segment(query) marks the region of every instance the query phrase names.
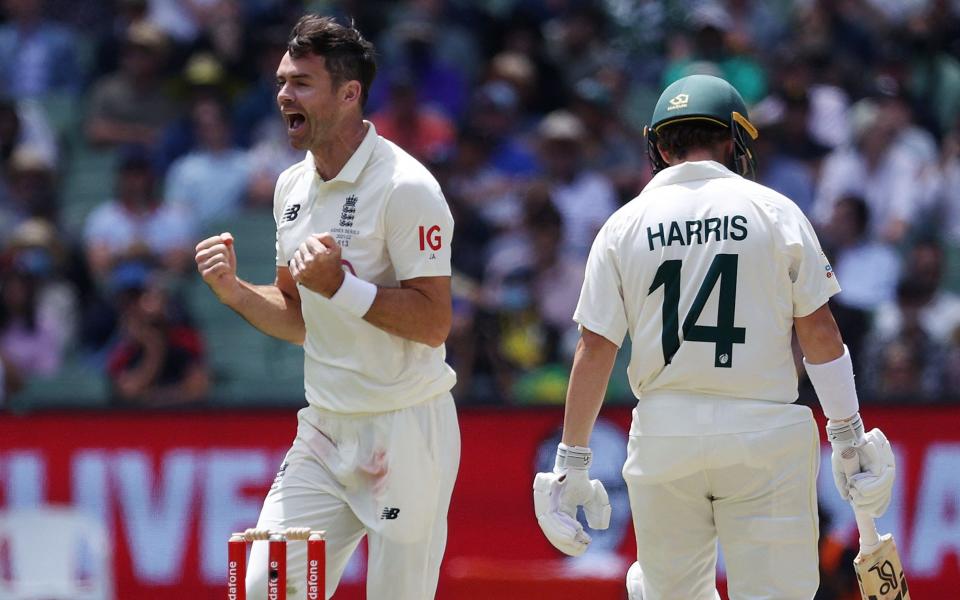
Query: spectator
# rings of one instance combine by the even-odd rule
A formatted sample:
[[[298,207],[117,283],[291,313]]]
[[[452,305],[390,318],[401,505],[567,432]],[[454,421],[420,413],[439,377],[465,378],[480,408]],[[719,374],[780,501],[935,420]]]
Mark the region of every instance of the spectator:
[[[914,156],[895,145],[897,132],[890,120],[884,118],[879,105],[876,101],[868,99],[857,103],[852,112],[854,144],[836,149],[825,159],[814,207],[814,220],[821,225],[826,224],[838,199],[849,194],[861,195],[870,206],[871,222],[871,237],[895,243],[903,240],[913,222],[917,212],[928,192],[916,182],[921,179],[924,165]]]
[[[238,97],[234,107],[234,119],[240,144],[246,147],[253,145],[255,132],[263,130],[265,121],[279,121],[277,104],[276,75],[276,68],[286,50],[287,32],[282,26],[269,26],[253,32],[253,49],[251,61],[255,67],[251,83]]]
[[[0,97],[0,183],[16,148],[29,147],[48,164],[56,165],[58,153],[55,136],[42,108],[38,103],[28,100],[15,101],[9,98]]]
[[[555,367],[569,363],[576,340],[577,330],[572,315],[578,299],[585,266],[585,258],[571,251],[562,243],[564,229],[562,216],[552,201],[549,184],[535,184],[528,189],[524,197],[522,226],[494,241],[492,245],[497,248],[489,260],[483,288],[483,304],[488,314],[478,327],[493,330],[484,333],[496,383],[500,394],[513,398],[517,392],[516,385],[523,385],[526,400],[559,402],[563,398],[546,392],[557,388],[550,385],[544,387],[536,383],[543,377],[552,382]]]
[[[103,77],[94,85],[86,127],[88,140],[93,144],[102,145],[135,144],[150,145],[156,142],[162,128],[177,114],[176,104],[163,87],[162,74],[166,42],[161,33],[145,22],[132,24],[127,31],[124,45],[121,51],[120,68],[117,72]]]
[[[89,268],[98,282],[105,283],[114,266],[123,261],[138,260],[160,265],[171,273],[185,273],[191,265],[195,234],[192,221],[187,213],[172,205],[162,203],[156,188],[156,177],[145,150],[132,147],[125,149],[119,164],[116,185],[116,198],[100,205],[91,212],[86,221],[84,233],[84,250]]]
[[[884,339],[892,339],[915,319],[918,328],[930,339],[940,344],[948,342],[960,324],[960,296],[942,289],[944,258],[943,248],[938,241],[922,240],[914,245],[908,255],[901,284],[909,293],[909,310],[905,310],[905,301],[899,298],[897,303],[884,303],[877,309],[874,325],[877,334]]]
[[[885,402],[913,403],[936,400],[943,393],[943,379],[944,344],[924,330],[922,314],[925,296],[924,290],[914,282],[904,280],[897,288],[897,306],[900,316],[900,328],[894,331],[878,329],[866,345],[864,365],[864,376],[858,379],[865,397]]]
[[[838,302],[844,306],[870,313],[884,303],[893,301],[900,272],[900,258],[890,245],[869,238],[870,209],[866,202],[859,196],[845,196],[835,204],[833,214],[825,230],[825,243],[832,249],[832,264],[843,289],[837,297]]]
[[[253,208],[272,209],[276,183],[279,176],[284,170],[303,159],[303,152],[292,147],[289,142],[286,123],[276,113],[262,121],[259,127],[254,130],[252,137],[253,145],[248,152],[250,175],[249,184],[246,194],[248,205]]]
[[[459,120],[467,109],[468,86],[476,74],[478,63],[473,31],[450,22],[441,22],[438,12],[442,10],[445,3],[411,2],[398,14],[395,23],[384,35],[378,46],[387,58],[383,65],[385,70],[409,73],[419,84],[419,102],[442,112],[449,118]],[[374,110],[380,109],[387,91],[385,85],[375,83],[371,91],[370,104]]]
[[[512,85],[504,81],[492,81],[479,88],[472,99],[468,120],[469,127],[485,139],[490,151],[489,162],[492,168],[506,177],[518,180],[528,178],[538,172],[535,156],[523,141],[518,131],[521,127],[519,97]]]
[[[785,78],[783,87],[764,99],[751,113],[754,123],[763,131],[756,143],[756,155],[764,158],[759,171],[762,183],[790,198],[809,216],[813,211],[819,166],[823,157],[830,149],[815,140],[810,131],[811,110],[809,93],[798,81]],[[798,67],[789,65],[784,68],[788,71]]]
[[[55,177],[53,165],[40,152],[29,146],[19,146],[14,152],[7,167],[5,193],[0,195],[0,233],[9,233],[10,228],[14,227],[31,217],[41,217],[56,223],[58,215],[58,204],[56,194]],[[2,230],[6,222],[7,232]]]
[[[568,89],[572,88],[579,80],[592,76],[605,65],[614,60],[614,52],[608,42],[608,16],[598,2],[575,2],[569,4],[569,9],[544,24],[543,29],[548,53],[553,63],[559,66],[562,77]]]
[[[893,302],[900,271],[900,257],[888,244],[870,239],[867,233],[869,224],[869,208],[862,198],[855,196],[847,196],[838,201],[834,208],[833,216],[825,229],[824,244],[830,248],[833,268],[843,288],[840,294],[834,297],[831,307],[839,327],[849,348],[855,366],[859,366],[862,355],[862,343],[870,328],[873,311],[883,304]]]
[[[15,257],[8,257],[9,262],[0,272],[0,353],[13,367],[18,374],[25,378],[54,375],[61,364],[66,334],[62,327],[61,315],[54,314],[41,304],[43,280],[48,275],[49,257],[21,253]]]
[[[573,113],[584,123],[586,135],[584,154],[588,166],[610,179],[616,188],[619,204],[625,203],[640,193],[645,182],[650,176],[647,157],[640,151],[644,142],[638,132],[632,131],[620,117],[619,112],[614,105],[611,91],[601,82],[591,77],[577,83],[574,89]]]
[[[173,163],[167,175],[165,189],[165,202],[191,214],[200,227],[216,220],[228,218],[243,202],[250,179],[249,156],[232,142],[232,132],[225,105],[212,98],[204,98],[195,104],[192,111],[192,120],[198,139],[198,146],[190,152]]]
[[[113,288],[119,311],[119,335],[107,358],[107,373],[117,401],[145,406],[160,406],[198,402],[204,398],[209,387],[209,373],[205,362],[202,338],[197,330],[191,326],[168,296],[155,273],[151,273],[141,263],[124,263],[117,266],[112,274]]]
[[[745,52],[742,37],[736,46],[730,46],[729,41],[737,38],[731,35],[734,26],[734,22],[729,12],[722,5],[711,3],[702,3],[691,12],[689,17],[691,30],[693,34],[693,45],[691,54],[678,56],[666,67],[662,84],[667,85],[685,76],[698,73],[716,75],[730,82],[740,93],[748,105],[758,102],[766,93],[766,73],[756,59]]]
[[[441,112],[433,109],[428,105],[421,105],[417,99],[418,83],[406,74],[395,74],[390,83],[390,98],[385,107],[370,117],[380,134],[398,145],[420,161],[426,161],[431,155],[448,151],[455,138],[455,130],[453,122]]]
[[[79,88],[82,77],[76,58],[74,34],[64,26],[48,21],[43,15],[43,0],[4,0],[3,5],[8,21],[0,26],[0,92],[20,98],[42,99],[53,93],[75,94]]]
[[[218,103],[225,111],[229,108],[228,78],[224,65],[210,52],[197,52],[190,56],[183,68],[178,81],[184,88],[188,108],[174,120],[165,125],[155,149],[155,163],[161,176],[166,174],[173,162],[195,149],[200,144],[195,111],[200,104]],[[239,138],[231,134],[231,143],[237,142]]]
[[[120,69],[120,61],[130,28],[138,24],[147,22],[148,0],[118,0],[114,3],[112,18],[110,24],[98,37],[96,44],[96,58],[94,71],[91,75],[96,79]]]
[[[605,221],[618,207],[615,191],[611,183],[605,176],[584,168],[582,155],[586,132],[581,121],[568,111],[556,111],[546,116],[540,124],[538,130],[542,162],[551,187],[551,196],[562,218],[564,225],[564,247],[582,258],[586,256],[596,234]]]

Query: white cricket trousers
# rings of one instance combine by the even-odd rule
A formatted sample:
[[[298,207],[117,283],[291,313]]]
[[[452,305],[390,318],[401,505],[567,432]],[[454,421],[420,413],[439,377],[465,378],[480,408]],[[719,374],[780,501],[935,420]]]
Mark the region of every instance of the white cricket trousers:
[[[409,408],[379,414],[343,415],[307,407],[298,412],[298,429],[296,437],[265,500],[257,527],[262,528],[308,527],[326,531],[326,599],[332,597],[349,557],[365,534],[368,540],[367,599],[372,600],[433,600],[447,536],[447,513],[460,458],[460,434],[453,397],[448,393]],[[246,582],[248,600],[266,600],[268,542],[253,542]],[[299,542],[288,543],[287,579],[289,600],[305,600],[306,544]]]
[[[730,600],[811,600],[819,587],[816,480],[819,464],[819,443],[816,424],[806,407],[790,406],[787,410],[802,409],[807,415],[801,422],[759,431],[736,433],[661,436],[631,435],[623,474],[628,487],[637,543],[637,558],[642,575],[627,582],[631,600],[714,600],[718,538],[725,560]]]

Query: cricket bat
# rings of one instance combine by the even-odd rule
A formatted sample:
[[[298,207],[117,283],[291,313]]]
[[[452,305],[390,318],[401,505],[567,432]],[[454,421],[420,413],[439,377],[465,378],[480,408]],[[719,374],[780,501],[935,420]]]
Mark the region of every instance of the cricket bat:
[[[871,517],[854,510],[859,533],[860,550],[854,561],[854,567],[863,600],[910,600],[909,591],[900,558],[897,552],[895,541],[890,533],[880,536]],[[860,471],[859,458],[856,449],[850,446],[841,452],[841,461],[848,477]]]

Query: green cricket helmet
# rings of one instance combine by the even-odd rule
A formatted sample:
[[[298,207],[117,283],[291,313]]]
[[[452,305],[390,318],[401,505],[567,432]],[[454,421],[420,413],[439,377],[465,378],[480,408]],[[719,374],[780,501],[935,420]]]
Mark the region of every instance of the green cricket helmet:
[[[758,139],[758,130],[748,119],[746,104],[735,88],[725,80],[711,75],[697,74],[682,78],[671,84],[663,91],[655,107],[650,125],[646,127],[644,133],[648,142],[648,154],[655,173],[669,166],[661,155],[656,145],[658,133],[665,127],[676,123],[694,121],[707,121],[730,129],[734,145],[734,169],[742,176],[754,179],[756,174],[756,165],[746,139]]]

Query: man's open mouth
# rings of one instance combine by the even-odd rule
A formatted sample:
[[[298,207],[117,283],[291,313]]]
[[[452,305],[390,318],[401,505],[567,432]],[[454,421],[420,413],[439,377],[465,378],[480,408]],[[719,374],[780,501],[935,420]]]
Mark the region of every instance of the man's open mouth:
[[[304,114],[291,112],[289,113],[284,113],[284,117],[287,123],[289,131],[296,131],[300,129],[305,123],[305,118]]]

